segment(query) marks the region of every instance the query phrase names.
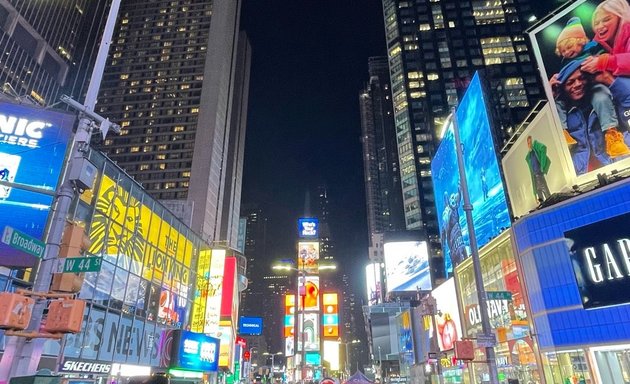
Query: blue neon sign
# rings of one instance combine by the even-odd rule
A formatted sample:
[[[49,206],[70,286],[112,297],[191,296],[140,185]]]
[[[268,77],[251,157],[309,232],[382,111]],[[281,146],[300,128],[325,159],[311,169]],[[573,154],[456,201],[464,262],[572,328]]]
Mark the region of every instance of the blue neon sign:
[[[207,372],[212,371],[217,371],[219,358],[220,340],[216,338],[208,336],[204,334],[181,330],[180,332],[178,343],[176,343],[178,351],[175,364],[171,367],[177,368]]]
[[[300,238],[318,238],[319,234],[319,222],[317,218],[298,218],[298,232]]]
[[[0,180],[17,183],[55,192],[59,181],[67,148],[75,121],[75,115],[8,103],[0,101]],[[36,238],[42,239],[52,204],[52,196],[7,186],[0,186],[0,232],[7,225]],[[4,244],[0,244],[0,265],[11,266],[32,267],[37,259],[14,249]]]
[[[244,335],[261,335],[263,328],[263,319],[260,317],[249,317],[241,316],[239,322],[239,334]]]

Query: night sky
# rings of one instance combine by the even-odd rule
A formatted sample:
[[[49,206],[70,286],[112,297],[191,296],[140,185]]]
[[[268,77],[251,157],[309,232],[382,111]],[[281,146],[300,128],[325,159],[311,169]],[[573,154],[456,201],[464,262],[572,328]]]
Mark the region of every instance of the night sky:
[[[242,11],[241,28],[247,31],[252,47],[252,60],[243,185],[243,203],[258,203],[269,217],[270,259],[294,258],[297,218],[304,215],[306,190],[315,197],[317,184],[326,184],[329,192],[331,232],[337,247],[335,255],[340,261],[353,260],[362,265],[367,259],[367,236],[359,106],[358,96],[368,78],[367,61],[369,56],[386,55],[381,0],[245,0]]]
[[[335,255],[346,267],[366,264],[368,246],[358,94],[368,80],[367,61],[369,56],[385,56],[386,52],[381,0],[243,0],[241,27],[247,31],[252,47],[252,60],[243,186],[243,203],[257,203],[264,209],[269,219],[269,258],[274,259],[295,257],[296,219],[304,214],[306,190],[314,194],[318,184],[325,183],[328,187],[331,212],[330,224],[337,249]],[[539,18],[562,2],[532,0],[533,6]],[[357,280],[362,280],[360,274],[354,274]]]

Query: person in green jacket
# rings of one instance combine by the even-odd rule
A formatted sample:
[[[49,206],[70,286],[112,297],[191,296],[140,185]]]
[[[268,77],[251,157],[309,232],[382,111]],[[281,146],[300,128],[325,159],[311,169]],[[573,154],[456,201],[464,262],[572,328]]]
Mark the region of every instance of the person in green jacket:
[[[551,196],[546,180],[545,175],[548,173],[551,162],[547,154],[547,147],[543,144],[536,140],[533,140],[531,136],[527,136],[527,143],[529,150],[525,158],[530,170],[534,195],[540,203],[542,202]]]

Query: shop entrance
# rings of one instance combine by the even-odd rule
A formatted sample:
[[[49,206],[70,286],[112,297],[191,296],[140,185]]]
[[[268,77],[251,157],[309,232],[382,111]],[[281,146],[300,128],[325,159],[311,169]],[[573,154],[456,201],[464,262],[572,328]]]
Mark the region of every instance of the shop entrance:
[[[627,349],[609,350],[599,350],[593,351],[597,365],[598,372],[603,383],[611,383],[630,384],[630,345]]]

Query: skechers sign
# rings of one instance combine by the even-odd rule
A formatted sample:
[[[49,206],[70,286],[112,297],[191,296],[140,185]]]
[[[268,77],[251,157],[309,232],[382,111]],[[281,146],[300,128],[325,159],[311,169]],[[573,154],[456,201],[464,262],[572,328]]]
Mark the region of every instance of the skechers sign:
[[[629,303],[630,279],[630,213],[617,216],[568,231],[564,234],[573,266],[577,284],[584,308],[589,309]]]
[[[239,322],[239,335],[261,335],[263,328],[263,322],[262,318],[258,317],[240,317]]]
[[[16,185],[0,185],[0,229],[9,226],[35,239],[43,240],[43,236],[52,203],[52,197],[48,195],[29,191],[19,188],[20,184],[52,192],[56,190],[64,162],[67,146],[70,141],[75,119],[75,115],[8,103],[0,101],[0,180],[7,183],[16,183]],[[0,266],[32,267],[38,261],[36,257],[12,248],[8,245],[0,243]]]
[[[298,218],[298,230],[300,238],[318,238],[318,233],[319,223],[317,218]]]
[[[83,360],[71,359],[65,359],[60,371],[65,372],[81,373],[92,374],[100,374],[107,375],[111,372],[112,364],[98,361]]]
[[[212,371],[216,373],[218,366],[220,341],[216,338],[208,336],[204,334],[191,332],[182,330],[176,330],[174,336],[174,344],[175,348],[170,356],[175,356],[175,361],[171,363],[171,368],[179,368],[189,370],[208,372]]]

